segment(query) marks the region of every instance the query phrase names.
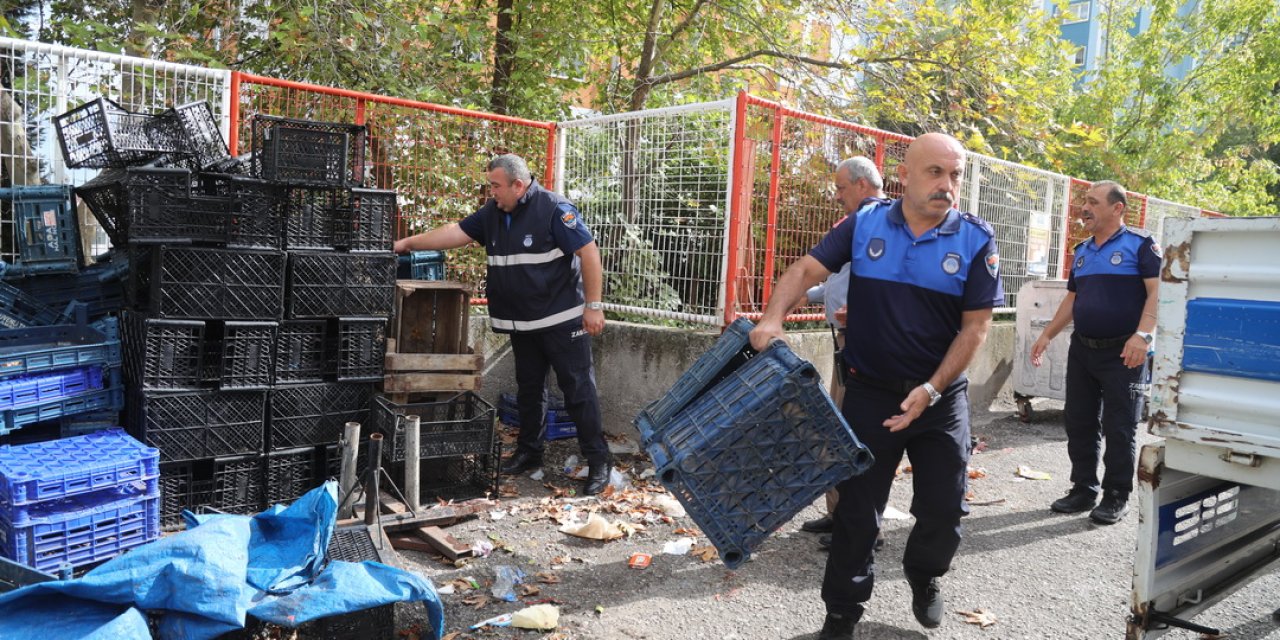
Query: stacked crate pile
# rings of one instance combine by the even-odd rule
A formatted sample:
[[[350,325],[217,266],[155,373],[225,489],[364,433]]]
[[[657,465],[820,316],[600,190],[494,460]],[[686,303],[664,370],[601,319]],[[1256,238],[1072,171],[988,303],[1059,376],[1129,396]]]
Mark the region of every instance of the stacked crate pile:
[[[0,550],[6,558],[49,573],[94,564],[159,537],[158,451],[142,445],[118,428],[51,441],[21,445],[0,445]]]

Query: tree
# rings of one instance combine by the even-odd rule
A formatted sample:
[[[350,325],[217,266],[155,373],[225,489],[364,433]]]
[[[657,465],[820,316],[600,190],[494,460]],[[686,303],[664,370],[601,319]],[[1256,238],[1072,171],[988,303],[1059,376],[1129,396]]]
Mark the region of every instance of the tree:
[[[1177,0],[1119,0],[1111,4],[1115,25],[1132,25],[1140,16],[1149,20],[1148,28],[1134,36],[1127,28],[1110,29],[1103,62],[1096,73],[1083,79],[1078,92],[1059,117],[1072,124],[1065,144],[1050,156],[1057,170],[1091,179],[1113,178],[1135,190],[1236,215],[1275,215],[1280,170],[1274,159],[1280,137],[1280,6],[1272,0],[1222,0],[1188,5]]]

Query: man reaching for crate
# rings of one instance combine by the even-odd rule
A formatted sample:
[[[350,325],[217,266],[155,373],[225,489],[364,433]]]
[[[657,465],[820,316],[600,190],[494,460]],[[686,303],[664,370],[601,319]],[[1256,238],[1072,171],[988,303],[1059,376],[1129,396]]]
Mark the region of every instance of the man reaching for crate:
[[[534,182],[524,159],[509,153],[490,160],[487,169],[492,198],[476,212],[457,223],[396,241],[395,252],[453,249],[475,242],[484,246],[488,256],[487,285],[491,328],[496,332],[510,334],[518,388],[517,402],[521,427],[515,454],[501,467],[504,474],[516,474],[542,466],[547,398],[545,386],[548,369],[554,370],[565,401],[565,408],[577,428],[578,442],[590,469],[582,490],[586,496],[601,493],[610,477],[610,457],[603,433],[591,352],[591,337],[603,332],[602,267],[599,249],[574,204]]]
[[[873,547],[880,527],[879,511],[885,503],[904,451],[912,462],[914,493],[911,511],[916,520],[903,553],[904,573],[913,593],[912,608],[916,619],[928,629],[941,625],[943,602],[938,578],[947,572],[961,539],[960,519],[966,512],[967,465],[970,450],[966,368],[987,335],[994,307],[1004,303],[993,230],[983,219],[956,209],[965,162],[965,149],[951,136],[931,132],[913,141],[897,170],[904,192],[902,199],[861,209],[855,218],[833,228],[810,253],[791,266],[779,280],[762,319],[750,335],[757,351],[784,335],[782,324],[787,314],[805,299],[805,290],[851,262],[844,361],[849,368],[841,414],[876,458],[871,470],[837,485],[840,497],[834,516],[833,541],[821,592],[828,611],[819,640],[850,640],[871,596],[875,576]]]

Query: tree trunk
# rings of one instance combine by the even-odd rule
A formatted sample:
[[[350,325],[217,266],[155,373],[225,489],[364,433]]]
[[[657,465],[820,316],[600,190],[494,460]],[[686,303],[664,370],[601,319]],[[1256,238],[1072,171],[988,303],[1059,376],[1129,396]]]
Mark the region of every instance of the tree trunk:
[[[494,68],[491,85],[490,108],[494,113],[507,114],[510,107],[510,81],[515,62],[516,43],[510,35],[514,25],[514,0],[498,0],[494,55]]]

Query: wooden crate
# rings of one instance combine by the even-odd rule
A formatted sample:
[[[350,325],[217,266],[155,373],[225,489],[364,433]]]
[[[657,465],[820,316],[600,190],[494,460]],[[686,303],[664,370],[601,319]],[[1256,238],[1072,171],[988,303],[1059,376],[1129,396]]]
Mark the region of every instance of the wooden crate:
[[[404,401],[409,394],[449,391],[474,391],[480,388],[484,356],[474,353],[469,344],[470,289],[468,285],[445,281],[402,280],[397,282],[394,312],[385,362],[384,392],[395,401]]]

